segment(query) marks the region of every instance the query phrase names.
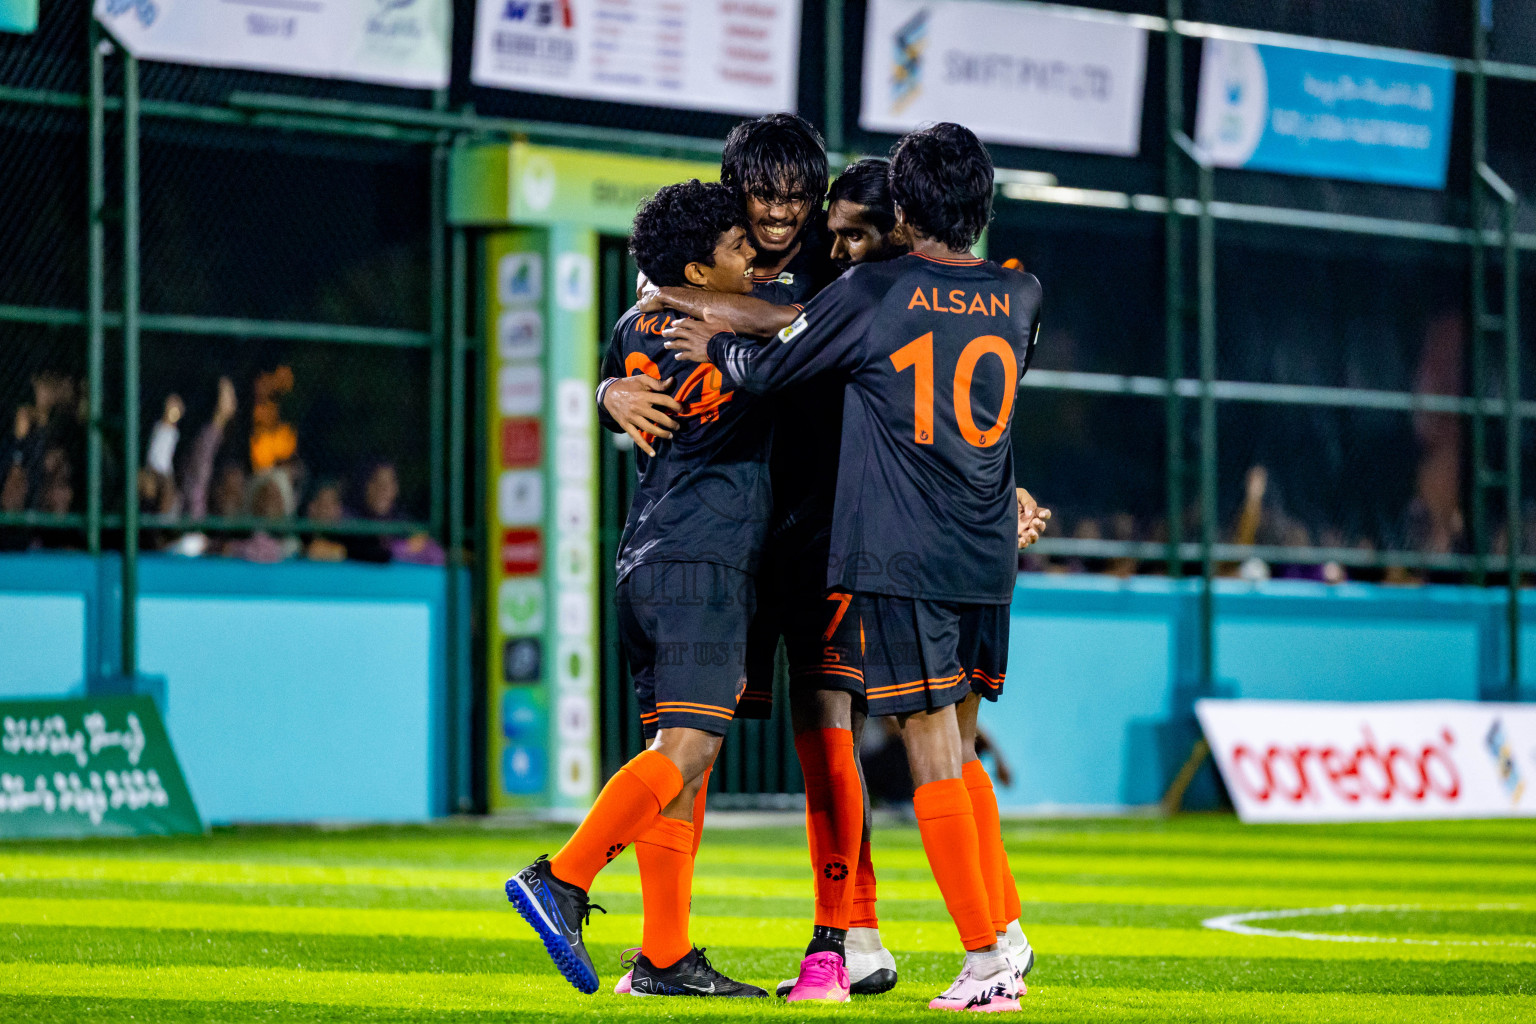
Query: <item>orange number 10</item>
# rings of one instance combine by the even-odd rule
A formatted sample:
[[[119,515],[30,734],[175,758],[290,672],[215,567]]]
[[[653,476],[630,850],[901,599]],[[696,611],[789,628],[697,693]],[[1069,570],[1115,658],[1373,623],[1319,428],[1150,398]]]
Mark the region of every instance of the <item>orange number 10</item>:
[[[931,444],[933,428],[933,333],[929,332],[907,344],[891,355],[890,359],[898,373],[915,365],[914,438],[918,444]]]
[[[971,446],[988,447],[999,439],[1009,419],[1018,381],[1017,361],[1011,346],[1001,337],[989,335],[974,338],[960,354],[953,383],[953,407],[962,436]],[[914,413],[914,441],[919,444],[932,444],[934,423],[933,360],[933,334],[929,331],[891,354],[891,362],[898,372],[915,366]],[[973,377],[979,361],[987,354],[997,355],[1004,371],[1004,389],[998,416],[992,427],[980,430],[975,423],[971,399]]]

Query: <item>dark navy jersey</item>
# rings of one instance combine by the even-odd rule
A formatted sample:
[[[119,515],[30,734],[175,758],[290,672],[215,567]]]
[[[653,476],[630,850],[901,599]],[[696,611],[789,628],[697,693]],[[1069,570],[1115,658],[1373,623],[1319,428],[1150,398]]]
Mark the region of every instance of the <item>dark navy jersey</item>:
[[[678,313],[643,313],[632,307],[616,323],[601,371],[605,378],[645,373],[660,379],[674,378],[671,394],[683,405],[672,439],[649,439],[656,451],[654,459],[637,450],[639,480],[619,546],[617,560],[618,579],[623,580],[638,564],[674,561],[711,562],[756,574],[771,505],[768,452],[771,435],[770,404],[753,393],[722,387],[722,377],[713,366],[679,361],[665,346],[662,333]]]
[[[838,464],[837,438],[841,429],[843,384],[839,381],[818,379],[773,395],[776,416],[770,462],[774,493],[772,536],[785,542],[789,549],[802,548],[830,530]],[[777,276],[754,278],[753,295],[774,304],[803,307],[837,275],[830,257],[830,239],[817,220],[802,233],[800,248]]]
[[[842,589],[965,603],[1009,603],[1016,575],[1017,533],[1010,426],[1021,377],[1028,365],[1038,325],[1042,289],[1032,276],[977,259],[941,260],[911,253],[888,262],[858,265],[810,301],[800,318],[765,345],[753,345],[726,333],[710,341],[709,358],[722,371],[724,387],[764,393],[829,375],[847,382],[827,584]]]

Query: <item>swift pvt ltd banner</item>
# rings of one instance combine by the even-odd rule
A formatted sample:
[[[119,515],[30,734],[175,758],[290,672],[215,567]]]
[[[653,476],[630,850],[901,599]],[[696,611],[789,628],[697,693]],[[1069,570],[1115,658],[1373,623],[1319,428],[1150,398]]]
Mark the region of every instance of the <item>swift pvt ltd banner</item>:
[[[1215,39],[1207,39],[1203,49],[1196,126],[1197,141],[1215,165],[1440,189],[1445,186],[1455,75],[1448,59],[1382,50],[1381,56]]]
[[[1135,156],[1139,147],[1146,53],[1146,31],[1119,20],[1082,16],[1027,3],[974,0],[871,0],[867,14],[860,123],[867,130],[901,133],[933,121],[957,121],[970,127],[982,140],[1045,148]]]
[[[339,78],[418,88],[440,88],[448,86],[451,31],[451,0],[95,0],[94,15],[132,55],[145,59],[204,66],[229,67],[315,77]]]
[[[1248,822],[1288,822],[1468,818],[1536,816],[1536,705],[1446,700],[1360,703],[1207,699],[1196,703],[1196,713],[1241,820]]]
[[[755,115],[796,109],[800,0],[528,0],[478,0],[471,79],[477,85],[581,98]]]

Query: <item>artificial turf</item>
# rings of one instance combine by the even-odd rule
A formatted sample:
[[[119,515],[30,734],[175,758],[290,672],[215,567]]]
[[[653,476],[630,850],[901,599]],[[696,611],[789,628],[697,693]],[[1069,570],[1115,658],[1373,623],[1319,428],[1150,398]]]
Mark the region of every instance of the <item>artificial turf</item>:
[[[598,996],[582,996],[563,981],[501,892],[505,875],[559,844],[567,830],[551,827],[510,830],[461,825],[337,831],[247,828],[188,838],[0,844],[0,1021],[453,1020],[683,1020],[738,1017],[801,1020],[827,1014],[864,1021],[934,1019],[925,1004],[958,969],[958,945],[912,828],[880,828],[874,841],[882,935],[897,956],[902,981],[893,992],[839,1007],[612,996],[620,951],[640,939],[639,894],[633,857],[625,856],[600,875],[592,896],[610,912],[593,918],[588,941],[604,983]],[[1536,1021],[1536,821],[1289,827],[1246,827],[1229,818],[1196,816],[1165,820],[1045,821],[1004,825],[1024,903],[1023,923],[1039,955],[1023,1006],[1029,1019],[1053,1021]],[[811,889],[803,835],[797,828],[734,830],[708,828],[697,871],[693,937],[727,973],[769,987],[793,971],[808,933]],[[1308,935],[1236,934],[1202,924],[1221,915],[1304,908],[1316,913],[1246,921],[1254,929]]]

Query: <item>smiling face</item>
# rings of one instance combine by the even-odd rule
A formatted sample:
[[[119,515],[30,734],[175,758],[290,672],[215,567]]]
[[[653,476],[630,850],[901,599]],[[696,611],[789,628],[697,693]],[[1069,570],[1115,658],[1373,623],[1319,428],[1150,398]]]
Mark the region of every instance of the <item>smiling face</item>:
[[[696,261],[685,267],[685,276],[691,285],[711,291],[736,294],[748,294],[752,288],[752,262],[756,255],[756,250],[743,227],[734,226],[720,236],[713,253],[713,267]]]
[[[833,237],[831,258],[840,265],[849,265],[889,258],[900,249],[894,244],[890,234],[879,230],[868,217],[869,208],[844,199],[832,203],[828,210],[827,226]]]
[[[747,192],[745,206],[754,246],[764,262],[773,262],[785,255],[793,246],[818,204],[806,195],[773,195],[763,190],[754,189]]]

